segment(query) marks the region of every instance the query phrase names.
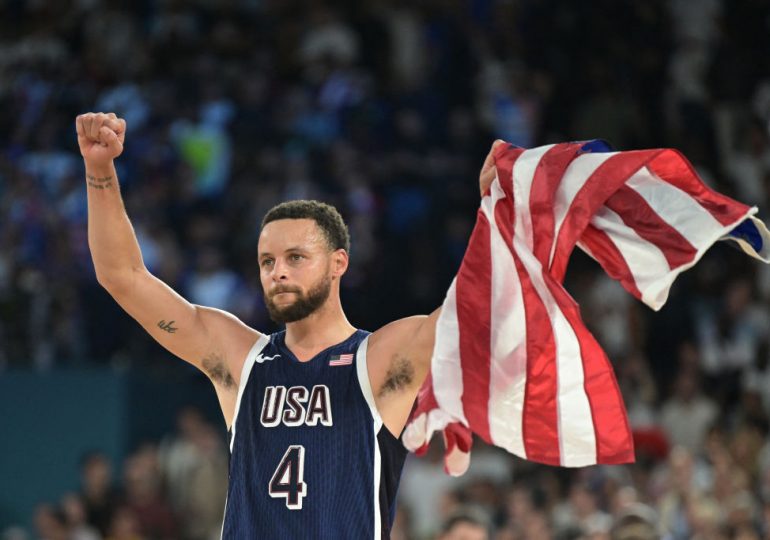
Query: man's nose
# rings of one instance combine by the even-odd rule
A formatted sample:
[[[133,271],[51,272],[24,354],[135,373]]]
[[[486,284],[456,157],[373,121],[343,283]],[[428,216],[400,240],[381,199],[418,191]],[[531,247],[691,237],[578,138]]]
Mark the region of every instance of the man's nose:
[[[274,264],[273,271],[271,276],[273,281],[283,281],[288,279],[287,270],[287,265],[282,261],[276,260]]]

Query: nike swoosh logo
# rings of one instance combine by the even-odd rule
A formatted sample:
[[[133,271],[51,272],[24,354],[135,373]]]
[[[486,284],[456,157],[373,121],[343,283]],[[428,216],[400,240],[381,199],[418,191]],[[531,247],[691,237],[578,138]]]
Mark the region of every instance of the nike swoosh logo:
[[[279,357],[281,356],[278,354],[272,356],[266,357],[261,355],[261,354],[256,357],[255,361],[258,363],[263,363],[266,361],[272,360]]]

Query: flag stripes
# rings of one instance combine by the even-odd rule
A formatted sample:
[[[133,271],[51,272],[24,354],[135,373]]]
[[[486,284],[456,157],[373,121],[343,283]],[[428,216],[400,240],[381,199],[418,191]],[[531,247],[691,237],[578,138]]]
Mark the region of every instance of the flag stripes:
[[[349,354],[333,355],[330,357],[329,366],[338,366],[351,365],[354,358],[354,354],[348,353]]]
[[[751,217],[757,211],[706,188],[680,153],[668,149],[610,153],[602,142],[554,144],[527,150],[501,144],[496,153],[496,177],[484,195],[469,245],[457,276],[450,287],[437,324],[431,375],[421,390],[416,407],[404,433],[405,444],[412,450],[424,449],[434,431],[443,430],[449,453],[445,465],[455,475],[467,464],[471,432],[521,457],[549,464],[570,466],[633,461],[633,445],[624,404],[608,358],[580,319],[579,307],[562,286],[569,256],[578,245],[635,296],[657,310],[664,304],[674,277],[697,262],[708,247],[750,217],[755,225],[734,236],[746,253],[766,261],[770,258],[770,234],[761,222]]]

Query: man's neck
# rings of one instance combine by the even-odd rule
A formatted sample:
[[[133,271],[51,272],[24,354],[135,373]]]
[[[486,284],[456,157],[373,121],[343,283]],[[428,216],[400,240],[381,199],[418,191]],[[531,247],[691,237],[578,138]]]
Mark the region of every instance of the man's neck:
[[[303,361],[311,358],[321,351],[350,337],[356,329],[348,321],[339,302],[335,302],[331,299],[315,312],[304,319],[286,324],[286,333],[285,344],[299,360]]]

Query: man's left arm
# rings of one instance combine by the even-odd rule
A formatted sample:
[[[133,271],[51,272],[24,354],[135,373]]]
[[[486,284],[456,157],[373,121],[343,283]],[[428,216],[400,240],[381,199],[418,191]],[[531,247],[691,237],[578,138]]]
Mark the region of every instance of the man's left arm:
[[[442,308],[439,308],[429,315],[413,316],[395,321],[374,332],[369,339],[367,358],[369,377],[375,403],[385,425],[395,437],[399,436],[407,421],[418,392],[429,372],[435,338],[436,324]]]
[[[434,346],[436,325],[442,309],[438,308],[428,316],[423,315],[404,318],[389,324],[372,334],[370,338],[367,353],[369,378],[376,405],[385,425],[395,436],[399,436],[405,425],[419,390],[428,374]],[[480,193],[483,197],[496,176],[495,159],[496,149],[505,142],[497,139],[492,145],[479,173],[479,183]]]

